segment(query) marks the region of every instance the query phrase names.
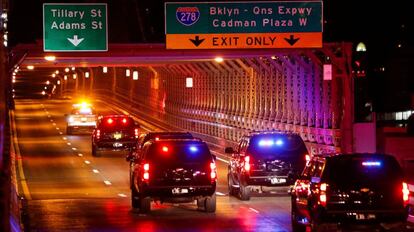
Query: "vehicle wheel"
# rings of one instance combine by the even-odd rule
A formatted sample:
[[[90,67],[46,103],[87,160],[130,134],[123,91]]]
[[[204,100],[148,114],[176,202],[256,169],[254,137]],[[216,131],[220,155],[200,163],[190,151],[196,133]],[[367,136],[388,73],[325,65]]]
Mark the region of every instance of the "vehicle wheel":
[[[97,157],[101,156],[99,154],[98,149],[96,145],[92,145],[92,156]]]
[[[140,200],[138,194],[138,193],[133,186],[131,189],[131,204],[133,209],[141,208],[140,207]]]
[[[246,201],[250,200],[250,189],[249,187],[244,185],[241,182],[239,185],[239,195],[238,193],[240,200]]]
[[[139,198],[140,204],[140,213],[149,213],[151,210],[151,198],[147,197],[141,197]]]
[[[205,199],[206,198],[203,197],[199,198],[195,201],[197,201],[197,206],[198,210],[203,210],[205,206]]]
[[[214,213],[216,210],[216,196],[215,192],[212,196],[206,197],[204,202],[205,206],[205,212],[210,213]]]
[[[297,217],[297,211],[294,205],[292,203],[291,215],[291,219],[292,231],[295,232],[305,232],[306,230],[306,226],[299,223],[298,224]]]
[[[67,126],[66,131],[67,136],[68,135],[72,135],[73,131],[72,133],[72,127]]]
[[[228,173],[228,188],[229,196],[236,195],[236,189],[233,187],[234,183],[233,177],[232,177],[230,173]]]

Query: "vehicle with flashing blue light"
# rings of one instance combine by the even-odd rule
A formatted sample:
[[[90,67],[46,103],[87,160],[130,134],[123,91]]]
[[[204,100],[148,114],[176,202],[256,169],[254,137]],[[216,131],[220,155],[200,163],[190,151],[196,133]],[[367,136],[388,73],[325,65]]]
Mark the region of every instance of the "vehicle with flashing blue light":
[[[229,147],[225,148],[225,152],[232,155],[228,167],[228,189],[230,195],[238,196],[242,200],[249,200],[252,191],[263,192],[270,191],[276,187],[293,185],[305,166],[309,154],[304,142],[299,135],[294,133],[274,132],[257,132],[242,137],[236,149]]]
[[[347,226],[357,224],[361,226],[391,225],[391,227],[397,226],[396,231],[402,231],[408,216],[409,191],[408,186],[404,179],[403,172],[397,160],[392,155],[378,154],[354,154],[314,155],[308,163],[303,172],[294,185],[291,196],[292,210],[291,209],[292,226],[293,232],[306,231],[308,227],[313,231],[317,231],[322,228],[329,228],[335,231],[339,230],[341,226]],[[365,231],[373,231],[368,227]]]
[[[215,212],[216,208],[216,196],[217,170],[214,156],[210,153],[209,149],[205,142],[198,139],[161,139],[157,140],[150,140],[144,144],[135,156],[128,158],[132,163],[130,172],[133,173],[130,182],[132,207],[139,210],[142,213],[149,213],[151,209],[151,202],[156,201],[161,203],[165,202],[174,203],[190,203],[196,201],[198,209],[207,212]]]
[[[95,111],[90,103],[84,102],[82,102],[78,104],[73,104],[72,109],[70,114],[66,114],[66,122],[67,120],[66,129],[66,133],[69,135],[73,134],[76,132],[91,133],[96,126],[97,117]]]

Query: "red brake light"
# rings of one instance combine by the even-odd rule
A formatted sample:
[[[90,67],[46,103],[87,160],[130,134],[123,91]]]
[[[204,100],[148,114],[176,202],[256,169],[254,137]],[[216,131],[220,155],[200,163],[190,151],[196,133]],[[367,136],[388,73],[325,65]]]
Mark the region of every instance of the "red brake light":
[[[168,152],[169,150],[170,149],[166,146],[163,146],[162,149],[163,152]]]
[[[127,123],[127,119],[125,118],[123,118],[122,121],[125,125]]]
[[[404,205],[407,205],[409,200],[409,194],[410,194],[407,183],[403,182],[402,185],[402,189],[403,197]]]
[[[143,179],[147,181],[149,180],[149,163],[145,163],[143,166],[144,171],[143,174]]]
[[[319,188],[320,192],[319,199],[320,204],[325,207],[327,202],[327,197],[326,193],[327,189],[327,184],[325,183],[321,183]]]
[[[210,177],[212,182],[215,181],[216,181],[217,177],[216,164],[213,162],[210,163],[210,168],[211,172],[210,173]]]
[[[112,124],[113,123],[113,119],[112,118],[108,118],[110,119],[107,119],[107,122],[108,124]]]
[[[250,156],[245,156],[244,159],[244,170],[248,172],[249,170],[250,172],[250,166],[251,168],[250,161]]]

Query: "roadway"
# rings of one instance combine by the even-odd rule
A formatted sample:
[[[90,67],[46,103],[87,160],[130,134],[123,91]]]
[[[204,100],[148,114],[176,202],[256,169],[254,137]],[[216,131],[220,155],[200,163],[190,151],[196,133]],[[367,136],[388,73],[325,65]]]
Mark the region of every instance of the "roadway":
[[[18,172],[20,195],[25,196],[24,211],[27,215],[24,219],[26,231],[291,231],[290,224],[290,197],[286,194],[253,197],[249,202],[243,202],[227,195],[227,165],[223,157],[217,160],[219,177],[217,204],[217,211],[214,215],[197,211],[195,204],[152,204],[152,212],[148,215],[143,215],[131,209],[128,170],[129,166],[125,159],[125,154],[117,152],[107,152],[96,158],[91,156],[90,135],[66,135],[64,114],[69,112],[72,102],[68,100],[16,100],[16,108],[14,116],[14,126],[17,133],[17,141],[19,146],[16,152],[20,154]],[[95,106],[100,113],[114,113],[118,111],[112,106],[96,102]]]

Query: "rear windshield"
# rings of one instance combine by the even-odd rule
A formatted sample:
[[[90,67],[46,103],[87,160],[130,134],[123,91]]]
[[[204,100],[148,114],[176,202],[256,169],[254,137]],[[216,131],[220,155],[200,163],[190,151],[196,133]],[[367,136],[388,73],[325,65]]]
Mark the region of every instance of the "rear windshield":
[[[300,136],[296,135],[279,135],[266,135],[254,136],[251,140],[247,152],[251,155],[256,158],[265,159],[288,158],[295,158],[302,159],[308,153],[305,145],[303,141]]]
[[[132,118],[126,117],[107,117],[102,119],[100,125],[100,129],[104,131],[110,131],[123,130],[134,129],[134,121]]]
[[[343,185],[351,185],[375,183],[389,183],[393,181],[400,181],[403,175],[401,167],[393,157],[383,156],[351,156],[342,155],[344,156],[333,157],[329,158],[326,165],[323,179],[327,180],[332,183]]]
[[[190,142],[182,143],[173,143],[170,142],[166,143],[157,143],[152,145],[148,153],[149,155],[145,158],[150,161],[155,163],[172,164],[172,165],[179,164],[203,164],[210,163],[212,159],[212,156],[208,148],[205,144],[201,143],[188,143]]]

